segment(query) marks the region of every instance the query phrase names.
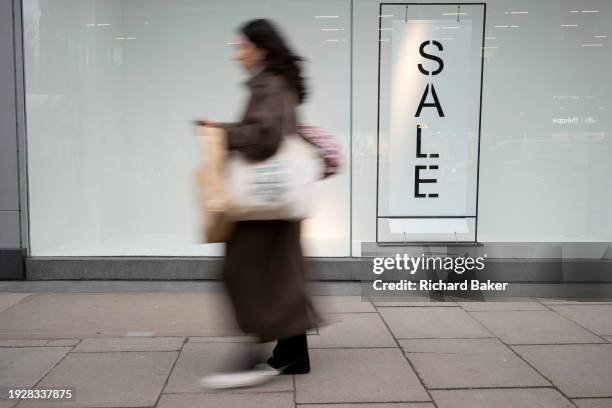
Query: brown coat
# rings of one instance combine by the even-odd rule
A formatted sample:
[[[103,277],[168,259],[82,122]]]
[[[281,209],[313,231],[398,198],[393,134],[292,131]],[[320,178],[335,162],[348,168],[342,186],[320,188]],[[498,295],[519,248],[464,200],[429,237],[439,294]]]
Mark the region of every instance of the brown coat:
[[[300,239],[300,221],[270,220],[266,221],[242,221],[237,223],[231,237],[227,242],[222,275],[240,327],[244,331],[258,336],[264,341],[288,337],[304,333],[317,325],[319,318],[312,305],[307,292],[307,277]],[[263,71],[254,76],[247,82],[250,92],[250,97],[242,119],[239,123],[227,123],[220,125],[227,130],[229,150],[238,152],[250,160],[262,160],[274,155],[284,135],[296,133],[296,120],[295,107],[298,96],[287,85],[282,77]]]
[[[283,134],[295,134],[297,127],[295,108],[297,101],[296,93],[289,89],[284,78],[270,73],[264,70],[251,78],[246,82],[250,92],[250,97],[241,121],[236,123],[225,123],[220,125],[227,131],[228,139],[228,146],[230,150],[238,150],[247,158],[253,160],[262,160],[271,156],[276,150],[280,144]]]

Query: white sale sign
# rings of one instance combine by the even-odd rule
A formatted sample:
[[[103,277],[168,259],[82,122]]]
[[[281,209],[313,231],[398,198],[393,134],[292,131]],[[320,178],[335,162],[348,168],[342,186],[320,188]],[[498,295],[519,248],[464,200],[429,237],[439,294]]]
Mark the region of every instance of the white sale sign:
[[[478,165],[478,140],[480,109],[479,101],[480,89],[481,56],[480,49],[475,49],[471,21],[454,22],[430,20],[416,21],[394,21],[391,42],[389,125],[388,139],[386,143],[383,166],[387,185],[386,208],[380,210],[389,218],[434,217],[459,217],[472,216],[475,212],[476,188]]]

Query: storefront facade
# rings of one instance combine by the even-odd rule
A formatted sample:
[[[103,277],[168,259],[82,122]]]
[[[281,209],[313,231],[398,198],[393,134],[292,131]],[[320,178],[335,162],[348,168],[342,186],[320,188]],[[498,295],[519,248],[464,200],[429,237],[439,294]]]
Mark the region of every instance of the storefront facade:
[[[311,93],[301,112],[302,121],[324,128],[335,136],[343,152],[342,172],[317,186],[315,215],[304,223],[304,248],[326,279],[355,279],[354,266],[379,251],[457,245],[502,245],[499,257],[610,259],[612,235],[612,144],[611,139],[612,3],[604,0],[497,0],[475,3],[431,1],[421,3],[360,0],[105,1],[23,0],[2,6],[15,8],[10,41],[14,63],[13,88],[13,114],[6,131],[12,131],[11,148],[2,153],[14,171],[5,174],[3,211],[4,246],[26,255],[26,277],[33,279],[74,278],[212,278],[223,246],[199,243],[193,173],[198,161],[199,144],[189,121],[201,115],[223,121],[235,120],[245,97],[242,75],[231,57],[238,25],[251,18],[266,17],[276,21],[296,51],[303,56]],[[506,243],[514,243],[522,249],[511,254]]]

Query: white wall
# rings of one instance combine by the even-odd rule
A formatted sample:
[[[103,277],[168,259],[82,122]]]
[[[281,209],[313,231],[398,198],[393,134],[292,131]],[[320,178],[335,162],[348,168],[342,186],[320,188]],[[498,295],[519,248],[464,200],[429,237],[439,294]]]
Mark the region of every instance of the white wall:
[[[16,124],[18,115],[16,109],[15,96],[16,83],[15,70],[15,52],[13,38],[13,2],[0,2],[0,142],[0,248],[22,248],[22,237],[20,225],[20,172]]]

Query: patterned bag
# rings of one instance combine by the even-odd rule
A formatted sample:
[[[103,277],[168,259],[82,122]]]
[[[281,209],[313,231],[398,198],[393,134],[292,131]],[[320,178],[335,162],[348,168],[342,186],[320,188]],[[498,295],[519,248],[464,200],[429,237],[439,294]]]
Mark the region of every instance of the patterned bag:
[[[298,124],[298,133],[306,140],[315,146],[318,150],[320,157],[323,159],[325,168],[324,173],[322,178],[326,178],[330,176],[338,173],[340,165],[340,155],[339,146],[332,136],[321,129],[311,125],[303,124]]]

